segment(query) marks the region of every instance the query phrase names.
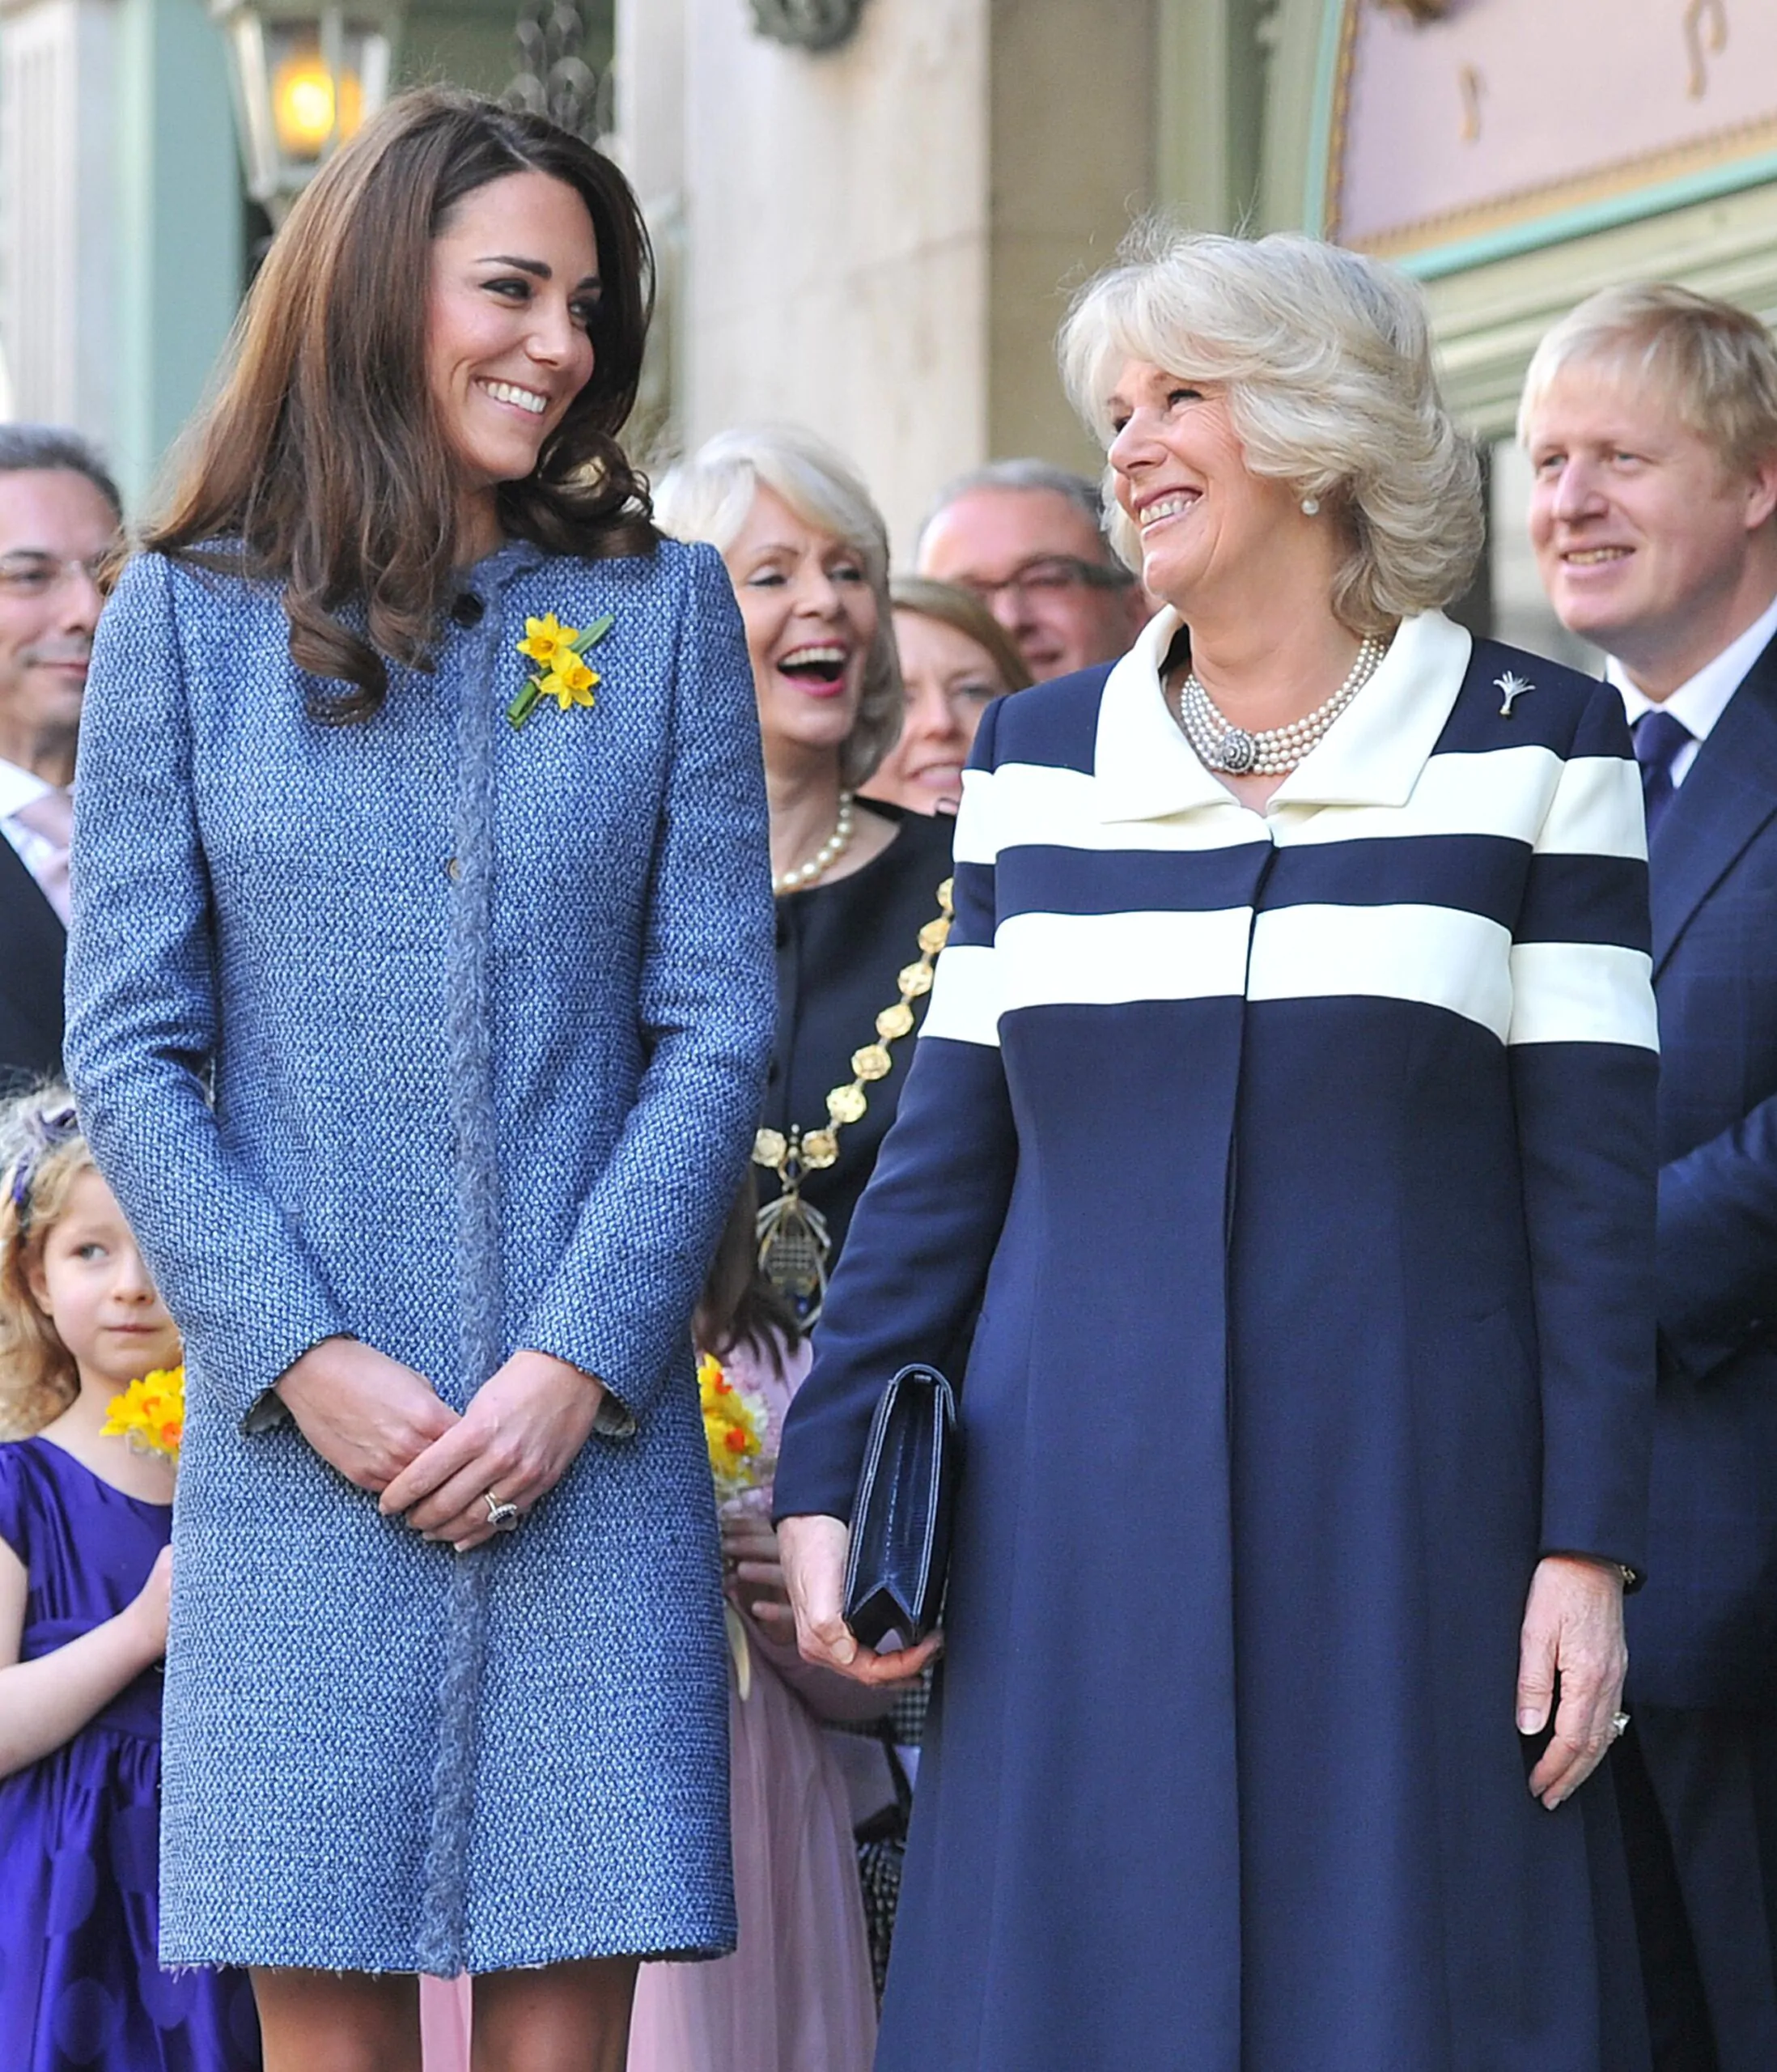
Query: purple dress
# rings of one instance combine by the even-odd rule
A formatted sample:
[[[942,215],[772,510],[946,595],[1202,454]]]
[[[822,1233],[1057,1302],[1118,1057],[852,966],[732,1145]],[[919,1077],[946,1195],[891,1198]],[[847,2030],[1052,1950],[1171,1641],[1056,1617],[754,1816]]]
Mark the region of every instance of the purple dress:
[[[158,1666],[136,1679],[64,1747],[0,1781],[0,2065],[9,2072],[65,2072],[95,2066],[104,2072],[244,2072],[261,2062],[251,1985],[240,1972],[162,1972],[157,1963],[161,1675]],[[0,1535],[24,1563],[29,1579],[20,1659],[45,1655],[121,1612],[141,1590],[171,1531],[172,1507],[130,1497],[102,1480],[54,1443],[40,1437],[0,1446]]]

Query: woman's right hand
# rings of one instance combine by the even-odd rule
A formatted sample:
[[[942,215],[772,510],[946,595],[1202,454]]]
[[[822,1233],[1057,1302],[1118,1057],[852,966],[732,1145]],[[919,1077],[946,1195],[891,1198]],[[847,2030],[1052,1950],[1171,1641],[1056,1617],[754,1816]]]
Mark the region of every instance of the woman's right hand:
[[[354,1339],[337,1337],[324,1340],[299,1358],[282,1376],[275,1390],[311,1447],[356,1486],[379,1495],[419,1454],[460,1420],[420,1374]]]
[[[168,1637],[172,1556],[170,1546],[161,1548],[144,1586],[128,1607],[125,1613],[147,1664],[162,1660],[165,1654]]]
[[[842,1617],[850,1528],[841,1520],[821,1514],[786,1518],[777,1527],[779,1553],[789,1596],[795,1614],[799,1649],[804,1659],[870,1685],[900,1683],[918,1675],[942,1648],[942,1635],[935,1632],[914,1648],[880,1654],[861,1648]]]

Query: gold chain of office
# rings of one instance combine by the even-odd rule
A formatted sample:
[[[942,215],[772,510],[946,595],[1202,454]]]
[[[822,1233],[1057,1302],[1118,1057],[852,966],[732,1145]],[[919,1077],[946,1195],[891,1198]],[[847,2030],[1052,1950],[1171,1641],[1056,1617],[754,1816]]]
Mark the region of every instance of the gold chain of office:
[[[953,880],[947,878],[938,890],[939,915],[922,927],[918,938],[920,956],[897,974],[897,1000],[876,1017],[876,1040],[856,1050],[850,1058],[853,1078],[828,1093],[826,1125],[805,1132],[793,1124],[787,1134],[767,1127],[757,1132],[753,1161],[777,1175],[782,1191],[758,1211],[758,1264],[768,1280],[791,1303],[805,1329],[816,1322],[825,1297],[831,1238],[821,1210],[802,1199],[801,1188],[808,1173],[830,1168],[838,1161],[841,1131],[863,1119],[868,1110],[868,1086],[887,1077],[893,1068],[891,1047],[914,1030],[914,1003],[931,990],[936,958],[947,943],[952,924]]]

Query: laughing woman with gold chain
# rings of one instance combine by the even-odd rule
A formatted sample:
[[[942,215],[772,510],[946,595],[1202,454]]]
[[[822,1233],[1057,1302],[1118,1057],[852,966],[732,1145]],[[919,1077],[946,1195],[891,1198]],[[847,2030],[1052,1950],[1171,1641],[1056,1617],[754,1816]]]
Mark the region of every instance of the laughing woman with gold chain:
[[[806,1327],[817,1321],[828,1276],[893,1113],[938,953],[948,932],[951,822],[854,796],[897,738],[903,703],[887,589],[887,530],[862,482],[841,455],[812,435],[789,427],[726,431],[665,476],[655,499],[659,522],[681,538],[710,541],[723,554],[746,624],[764,744],[777,911],[778,1041],[753,1159],[761,1189],[761,1263]]]
[[[839,453],[810,434],[790,427],[719,434],[657,486],[655,518],[671,533],[714,544],[723,554],[741,608],[753,671],[766,766],[777,916],[777,1036],[753,1161],[760,1193],[761,1264],[807,1328],[817,1323],[830,1271],[893,1115],[949,921],[952,820],[854,797],[897,738],[905,703],[888,601],[887,529],[859,478]],[[858,1730],[882,1740],[881,1755],[852,1735],[848,1762],[873,1969],[880,1993],[897,1900],[910,1776],[916,1770],[928,1682],[898,1699],[887,1727]]]

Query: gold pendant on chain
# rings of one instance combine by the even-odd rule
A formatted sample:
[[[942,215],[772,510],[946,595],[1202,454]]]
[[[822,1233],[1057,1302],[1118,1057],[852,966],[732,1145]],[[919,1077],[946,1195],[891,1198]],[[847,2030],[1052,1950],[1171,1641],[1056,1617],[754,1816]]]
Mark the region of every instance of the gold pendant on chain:
[[[831,1243],[826,1221],[819,1209],[803,1200],[799,1187],[790,1187],[759,1210],[757,1225],[759,1267],[767,1280],[791,1306],[804,1329],[811,1328],[818,1319],[825,1298]]]

